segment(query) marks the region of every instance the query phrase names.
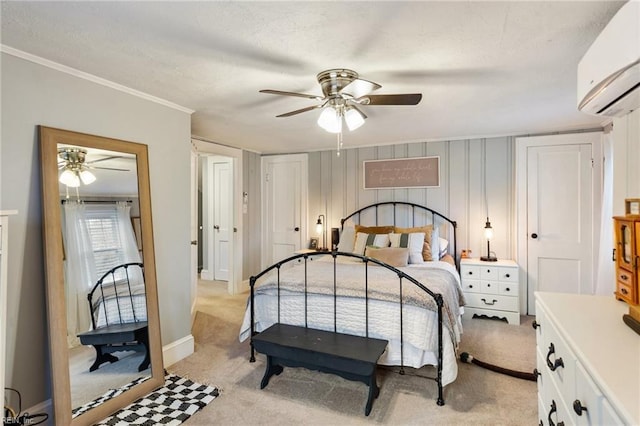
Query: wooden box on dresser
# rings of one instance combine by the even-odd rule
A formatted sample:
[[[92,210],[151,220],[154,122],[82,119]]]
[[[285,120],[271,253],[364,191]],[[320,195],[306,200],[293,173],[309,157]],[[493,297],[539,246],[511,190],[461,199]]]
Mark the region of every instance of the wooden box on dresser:
[[[478,316],[492,318],[497,318],[505,320],[510,324],[520,324],[519,301],[519,267],[515,261],[501,259],[494,262],[488,262],[477,259],[461,259],[461,281],[466,303],[464,308],[465,316],[471,317]]]
[[[628,310],[628,306],[610,296],[600,296],[536,292],[536,319],[534,323],[537,335],[537,356],[539,425],[640,425],[640,337],[623,323],[622,317]]]
[[[638,272],[638,266],[640,255],[640,216],[618,216],[613,218],[614,220],[616,246],[615,250],[616,268],[616,297],[630,304],[638,304],[639,300],[640,282],[640,278]]]

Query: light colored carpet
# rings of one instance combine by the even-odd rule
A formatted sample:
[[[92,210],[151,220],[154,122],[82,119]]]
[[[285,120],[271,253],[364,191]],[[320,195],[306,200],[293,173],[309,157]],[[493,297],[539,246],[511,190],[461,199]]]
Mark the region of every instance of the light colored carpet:
[[[224,289],[211,283],[202,283],[199,289],[197,312],[192,331],[196,344],[194,354],[168,368],[169,372],[201,382],[214,385],[220,389],[220,401],[197,413],[186,423],[194,425],[231,424],[269,425],[300,424],[380,424],[505,425],[529,425],[537,423],[537,395],[536,383],[499,374],[471,364],[459,364],[458,379],[445,388],[445,406],[436,406],[436,382],[415,375],[433,375],[433,368],[409,369],[404,377],[389,369],[379,369],[378,380],[381,390],[369,417],[363,416],[368,389],[364,384],[345,380],[336,376],[303,369],[286,368],[281,375],[272,377],[268,386],[262,391],[259,386],[264,371],[265,357],[259,354],[255,363],[249,363],[249,342],[238,342],[238,334],[247,296],[229,296]],[[479,319],[465,321],[460,352],[464,351],[485,362],[514,370],[531,372],[535,366],[535,336],[530,317],[522,317],[523,325],[515,326],[496,321]]]

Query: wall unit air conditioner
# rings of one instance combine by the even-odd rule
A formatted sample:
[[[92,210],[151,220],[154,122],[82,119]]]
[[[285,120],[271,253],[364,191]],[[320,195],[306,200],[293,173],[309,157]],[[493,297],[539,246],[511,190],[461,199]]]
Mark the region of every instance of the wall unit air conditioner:
[[[640,107],[640,0],[630,0],[615,15],[596,39],[578,64],[577,80],[578,110],[588,114],[620,117]]]

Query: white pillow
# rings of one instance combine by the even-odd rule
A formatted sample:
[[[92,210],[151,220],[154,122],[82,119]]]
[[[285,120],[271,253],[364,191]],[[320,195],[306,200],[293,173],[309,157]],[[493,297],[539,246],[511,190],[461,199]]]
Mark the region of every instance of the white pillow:
[[[412,233],[406,234],[394,233],[388,234],[391,245],[391,247],[405,247],[409,249],[409,263],[412,264],[424,263],[422,253],[425,235],[423,231],[422,233]]]
[[[389,238],[388,234],[370,234],[359,232],[356,235],[354,247],[352,253],[362,255],[364,255],[367,246],[384,247],[389,247]]]
[[[441,258],[447,254],[448,252],[448,247],[449,243],[448,240],[447,240],[443,238],[439,238],[439,248],[440,246],[439,258]]]
[[[351,253],[354,251],[355,235],[355,227],[348,227],[343,229],[340,235],[340,239],[338,245],[338,251],[343,252]]]
[[[431,246],[432,260],[436,261],[439,260],[440,248],[439,235],[439,231],[438,227],[434,226],[431,237]]]

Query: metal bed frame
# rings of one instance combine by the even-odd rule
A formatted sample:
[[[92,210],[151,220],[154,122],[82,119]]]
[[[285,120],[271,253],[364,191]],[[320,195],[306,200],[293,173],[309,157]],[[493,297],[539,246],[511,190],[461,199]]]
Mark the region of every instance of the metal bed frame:
[[[337,258],[342,257],[348,257],[362,259],[365,271],[365,337],[369,337],[369,307],[368,272],[369,264],[373,263],[392,271],[398,276],[399,286],[400,353],[401,357],[400,374],[404,375],[403,298],[403,281],[406,280],[421,289],[433,299],[437,307],[438,324],[437,328],[438,342],[436,376],[430,379],[436,381],[438,388],[437,404],[440,406],[444,405],[442,378],[443,346],[443,298],[441,294],[435,293],[414,278],[400,270],[376,259],[352,253],[335,251],[329,252],[318,251],[314,253],[306,253],[294,255],[272,265],[255,276],[250,277],[250,311],[251,333],[251,351],[250,362],[255,362],[255,351],[252,337],[260,333],[255,330],[255,287],[257,280],[275,269],[277,273],[277,322],[280,323],[280,272],[282,267],[293,262],[304,261],[304,304],[305,328],[308,328],[307,315],[307,269],[310,258],[321,256],[331,256],[333,260],[333,282],[334,332],[337,332],[336,315],[338,279],[337,274]],[[412,223],[415,227],[416,209],[422,209],[431,215],[432,225],[436,226],[436,219],[441,219],[451,224],[453,228],[453,243],[451,252],[456,260],[456,222],[433,210],[416,204],[403,202],[382,202],[367,206],[356,211],[340,221],[343,229],[346,221],[355,216],[360,220],[361,213],[371,208],[375,210],[375,225],[378,225],[378,209],[382,206],[391,205],[393,209],[393,215],[394,225],[396,221],[396,212],[399,205],[410,207],[412,212]],[[458,260],[455,263],[458,270]]]

